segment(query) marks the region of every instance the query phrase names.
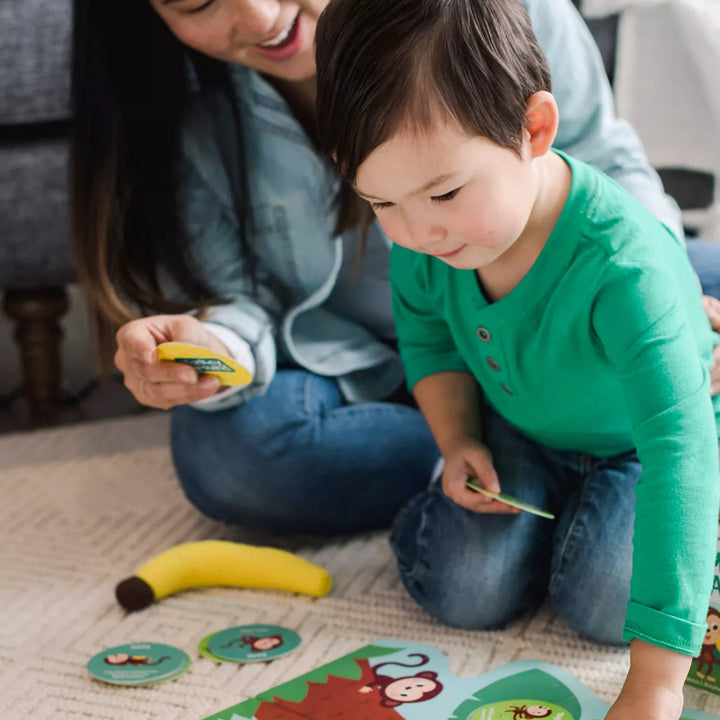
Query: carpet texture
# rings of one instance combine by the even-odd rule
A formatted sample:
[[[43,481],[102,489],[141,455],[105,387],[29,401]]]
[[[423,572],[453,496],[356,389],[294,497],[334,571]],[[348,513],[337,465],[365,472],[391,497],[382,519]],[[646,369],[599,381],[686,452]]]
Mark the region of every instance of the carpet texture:
[[[621,686],[629,659],[625,650],[594,645],[573,634],[548,608],[502,632],[464,632],[441,627],[412,604],[400,584],[384,533],[325,540],[313,538],[275,538],[245,534],[201,517],[186,501],[175,480],[167,445],[168,415],[158,414],[0,437],[0,717],[6,720],[93,718],[100,720],[198,720],[376,639],[390,637],[434,645],[447,654],[452,671],[461,676],[473,676],[516,659],[533,658],[556,664],[571,672],[606,701],[611,701]],[[160,551],[180,542],[210,538],[227,539],[280,546],[327,567],[335,582],[330,596],[316,599],[269,591],[217,588],[188,591],[166,599],[145,610],[128,615],[115,603],[114,585]],[[189,671],[175,681],[141,688],[115,687],[90,679],[85,667],[90,656],[113,645],[139,641],[164,642],[184,649],[193,658]],[[197,655],[197,643],[207,634],[236,624],[279,624],[296,630],[302,638],[300,649],[269,664],[218,664]],[[719,712],[720,698],[689,689],[687,706]]]

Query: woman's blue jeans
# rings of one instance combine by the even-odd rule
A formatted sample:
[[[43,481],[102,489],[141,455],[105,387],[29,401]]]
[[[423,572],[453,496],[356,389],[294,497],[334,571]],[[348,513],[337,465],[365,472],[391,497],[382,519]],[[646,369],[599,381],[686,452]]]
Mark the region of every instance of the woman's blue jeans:
[[[203,514],[228,523],[270,530],[331,534],[389,527],[398,510],[410,497],[426,488],[439,454],[430,432],[417,408],[386,402],[345,404],[335,381],[300,370],[279,370],[265,395],[253,399],[244,405],[213,413],[180,406],[172,410],[172,451],[177,473],[186,496]]]
[[[720,299],[720,243],[716,242],[690,239],[687,242],[687,250],[691,262],[700,279],[704,294],[710,295]]]
[[[412,499],[397,516],[391,538],[403,582],[412,598],[435,618],[448,625],[470,629],[497,629],[538,607],[548,596],[555,609],[576,631],[599,642],[620,643],[630,585],[635,498],[634,489],[641,467],[634,451],[607,459],[549,449],[530,440],[499,416],[488,411],[484,427],[484,439],[492,453],[503,491],[557,514],[554,521],[523,512],[516,515],[477,514],[464,509],[445,496],[438,481]]]

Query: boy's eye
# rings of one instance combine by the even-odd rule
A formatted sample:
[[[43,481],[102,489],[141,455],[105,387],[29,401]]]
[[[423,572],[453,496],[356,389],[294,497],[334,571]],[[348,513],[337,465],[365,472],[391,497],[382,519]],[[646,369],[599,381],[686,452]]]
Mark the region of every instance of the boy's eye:
[[[392,206],[394,204],[390,202],[371,202],[371,207],[375,210],[387,208]]]
[[[457,194],[461,188],[457,188],[442,195],[436,196],[431,197],[431,201],[436,203],[440,203],[449,201],[453,199]]]

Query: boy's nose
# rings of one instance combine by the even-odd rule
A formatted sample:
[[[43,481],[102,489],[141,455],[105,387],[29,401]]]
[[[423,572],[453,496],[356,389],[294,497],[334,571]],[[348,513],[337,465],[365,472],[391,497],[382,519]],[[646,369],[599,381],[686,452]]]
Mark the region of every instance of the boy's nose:
[[[429,224],[425,224],[417,226],[411,231],[413,243],[421,247],[426,250],[432,251],[433,248],[444,242],[447,236],[447,232],[442,226]]]

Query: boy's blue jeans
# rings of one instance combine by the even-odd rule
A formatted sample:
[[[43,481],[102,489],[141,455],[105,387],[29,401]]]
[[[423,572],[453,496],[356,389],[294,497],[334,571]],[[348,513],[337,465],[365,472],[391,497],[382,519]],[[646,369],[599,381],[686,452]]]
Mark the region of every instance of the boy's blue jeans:
[[[634,487],[642,469],[634,451],[606,459],[546,448],[528,439],[498,415],[488,411],[484,426],[484,440],[490,449],[503,491],[555,513],[554,522],[523,511],[517,515],[477,514],[464,509],[444,496],[438,481],[412,499],[397,516],[391,538],[404,585],[415,601],[441,622],[452,626],[471,629],[497,629],[538,607],[548,596],[556,611],[580,634],[603,643],[621,643],[632,565],[632,539],[635,503]]]
[[[496,628],[537,607],[547,595],[571,626],[587,636],[605,642],[619,642],[629,588],[635,481],[641,469],[634,452],[605,460],[545,449],[528,440],[497,415],[489,413],[484,428],[505,491],[544,508],[564,508],[555,522],[529,515],[476,515],[460,508],[442,494],[438,484],[427,486],[439,454],[420,412],[407,406],[383,403],[344,406],[335,382],[298,370],[279,371],[267,394],[242,406],[211,414],[185,407],[172,410],[172,450],[181,484],[189,500],[205,514],[225,522],[269,530],[332,533],[388,527],[397,514],[391,539],[403,581],[414,600],[446,624],[472,628]]]

